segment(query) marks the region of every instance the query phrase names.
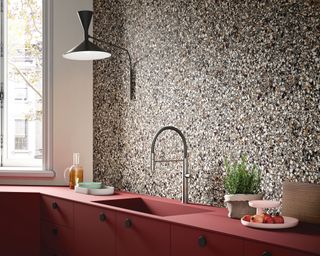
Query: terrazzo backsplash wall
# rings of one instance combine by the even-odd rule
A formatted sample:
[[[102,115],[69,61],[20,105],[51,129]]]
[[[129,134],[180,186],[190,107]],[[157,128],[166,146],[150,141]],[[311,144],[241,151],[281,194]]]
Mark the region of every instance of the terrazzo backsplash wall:
[[[99,180],[124,190],[165,197],[181,199],[182,175],[182,162],[157,163],[154,172],[150,167],[150,154],[153,137],[162,126],[172,125],[180,129],[187,139],[190,177],[189,186],[190,202],[222,206],[224,193],[223,180],[223,159],[238,159],[241,154],[247,153],[250,161],[260,166],[262,173],[262,191],[267,199],[280,199],[282,194],[282,183],[285,180],[320,184],[320,1],[248,0],[241,1],[179,0],[174,1],[128,0],[94,0],[94,36],[128,49],[133,59],[136,83],[135,92],[136,100],[129,101],[129,64],[126,52],[101,44],[112,52],[112,58],[94,62],[94,180]],[[180,138],[173,131],[165,131],[159,136],[155,150],[157,159],[183,159],[183,146]]]

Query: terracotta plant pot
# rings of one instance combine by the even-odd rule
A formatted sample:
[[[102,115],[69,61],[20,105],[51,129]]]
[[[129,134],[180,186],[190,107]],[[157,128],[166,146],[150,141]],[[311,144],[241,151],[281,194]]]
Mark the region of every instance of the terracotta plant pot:
[[[253,208],[249,206],[248,201],[253,200],[261,200],[263,196],[264,195],[258,194],[229,194],[231,195],[226,195],[224,196],[226,205],[227,205],[228,211],[228,217],[233,218],[239,219],[245,215],[249,214],[250,215],[254,215],[256,212],[256,208]]]

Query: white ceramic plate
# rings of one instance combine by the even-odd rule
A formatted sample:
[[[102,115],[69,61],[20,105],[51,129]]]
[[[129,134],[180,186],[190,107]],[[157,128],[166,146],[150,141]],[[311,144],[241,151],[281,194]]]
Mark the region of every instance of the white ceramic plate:
[[[280,229],[291,228],[297,226],[299,221],[298,219],[291,217],[289,217],[283,216],[284,220],[284,223],[282,224],[276,224],[260,223],[248,222],[241,219],[241,221],[242,225],[254,228],[265,229]]]
[[[102,188],[96,189],[85,188],[77,186],[75,188],[75,192],[78,193],[94,195],[110,195],[114,194],[114,187],[108,186],[103,185]]]

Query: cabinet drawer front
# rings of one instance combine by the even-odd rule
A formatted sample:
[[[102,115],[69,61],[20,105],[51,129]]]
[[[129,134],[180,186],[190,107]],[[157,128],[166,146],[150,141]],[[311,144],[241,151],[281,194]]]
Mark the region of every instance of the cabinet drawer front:
[[[304,253],[293,250],[292,250],[277,246],[253,241],[245,241],[245,256],[313,256],[310,254]]]
[[[117,233],[116,241],[117,245],[117,256],[126,256],[130,255],[135,256],[165,256],[170,255],[170,224],[163,222],[151,219],[124,213],[116,213],[117,223],[117,227],[116,225]]]
[[[63,253],[63,255],[72,255],[73,251],[74,241],[74,236],[73,231],[72,229],[57,225],[45,221],[41,221],[41,245],[43,248],[47,248],[51,250]]]
[[[75,255],[80,256],[85,256],[92,255],[96,256],[115,255],[115,248],[116,246],[115,237],[116,227],[115,229],[116,219],[115,212],[107,210],[106,209],[82,204],[75,204],[75,224],[74,228],[75,232]]]
[[[60,225],[66,226],[69,227],[73,227],[74,220],[73,219],[73,202],[53,197],[47,196],[42,196],[41,201],[41,219],[44,220]]]
[[[236,255],[240,256],[243,255],[243,240],[234,237],[222,235],[217,233],[212,232],[208,232],[195,228],[186,227],[177,225],[172,225],[171,244],[172,256],[196,256],[213,256],[211,255],[226,256]]]

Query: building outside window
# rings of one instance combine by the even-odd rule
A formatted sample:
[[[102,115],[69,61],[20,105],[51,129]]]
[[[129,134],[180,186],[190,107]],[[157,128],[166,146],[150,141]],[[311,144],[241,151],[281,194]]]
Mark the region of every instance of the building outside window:
[[[44,27],[44,0],[1,0],[1,61],[0,65],[1,69],[0,77],[1,83],[1,89],[0,93],[1,107],[0,119],[1,125],[0,131],[1,141],[1,159],[0,163],[1,167],[9,166],[14,166],[21,167],[26,166],[43,167],[43,156],[42,154],[44,146],[43,137],[44,89]]]
[[[15,101],[26,101],[28,96],[28,88],[26,87],[16,87],[14,90],[14,95],[15,93],[14,97]]]
[[[15,122],[15,147],[14,145],[15,151],[24,150],[28,150],[28,120],[24,119],[16,119]]]

